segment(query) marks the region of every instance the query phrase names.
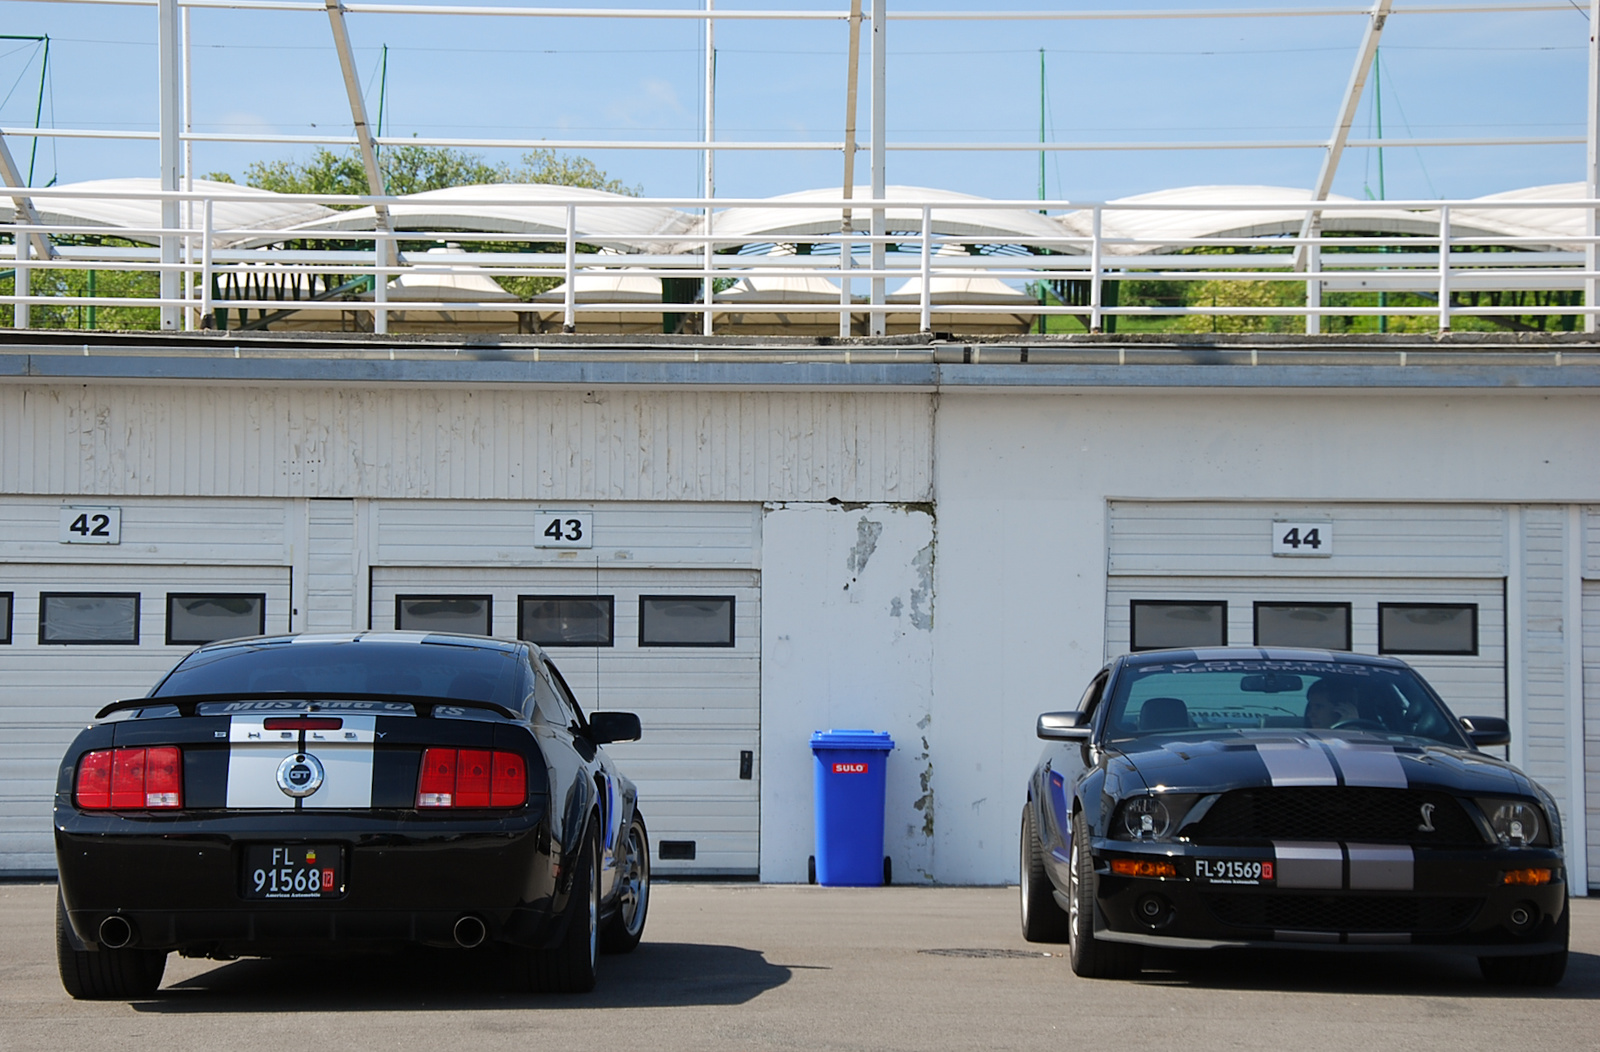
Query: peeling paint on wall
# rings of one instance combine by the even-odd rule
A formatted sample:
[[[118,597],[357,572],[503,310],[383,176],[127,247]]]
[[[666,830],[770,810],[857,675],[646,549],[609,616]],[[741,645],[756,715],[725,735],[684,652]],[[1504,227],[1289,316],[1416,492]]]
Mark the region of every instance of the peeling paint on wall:
[[[931,631],[933,626],[933,606],[934,590],[933,573],[936,541],[931,541],[917,553],[912,563],[918,577],[918,583],[910,593],[911,621],[914,627],[926,631]]]
[[[883,531],[883,526],[881,522],[872,521],[863,516],[857,524],[857,542],[847,557],[847,569],[855,576],[859,576],[864,570],[878,543]]]
[[[923,813],[922,835],[931,842],[934,833],[935,823],[934,794],[932,785],[933,767],[930,756],[929,737],[924,733],[921,738],[922,751],[917,759],[923,765],[919,776],[922,795],[913,802],[913,807]],[[925,732],[932,722],[930,713],[919,720],[917,726]],[[930,874],[924,874],[927,879],[933,879]]]

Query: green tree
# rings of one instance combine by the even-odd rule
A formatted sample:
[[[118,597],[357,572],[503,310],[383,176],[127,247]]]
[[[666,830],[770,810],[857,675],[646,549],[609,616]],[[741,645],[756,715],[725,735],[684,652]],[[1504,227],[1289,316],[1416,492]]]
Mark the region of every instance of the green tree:
[[[445,148],[407,145],[382,149],[378,160],[387,193],[398,196],[455,186],[503,183],[539,183],[587,188],[634,196],[640,196],[643,187],[627,185],[609,176],[590,159],[539,149],[524,154],[516,166],[486,161],[481,155]],[[251,162],[246,168],[244,182],[250,186],[282,193],[363,195],[371,192],[359,153],[353,149],[338,153],[319,146],[307,161],[285,160]],[[229,173],[209,173],[206,178],[233,183]]]

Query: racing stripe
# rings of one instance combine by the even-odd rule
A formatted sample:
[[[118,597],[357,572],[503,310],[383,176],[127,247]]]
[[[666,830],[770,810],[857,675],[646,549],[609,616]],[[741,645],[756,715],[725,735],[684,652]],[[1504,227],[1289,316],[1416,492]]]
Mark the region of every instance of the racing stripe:
[[[1346,937],[1347,942],[1351,944],[1409,944],[1412,940],[1412,934],[1405,932],[1381,932],[1367,933],[1351,932]]]
[[[1387,745],[1350,742],[1338,739],[1331,739],[1324,742],[1329,747],[1334,761],[1343,777],[1343,783],[1348,786],[1393,788],[1404,789],[1409,787],[1409,781],[1393,748]]]
[[[1295,930],[1274,930],[1274,938],[1278,941],[1316,943],[1339,943],[1341,934],[1335,932],[1303,931]]]
[[[343,724],[338,731],[266,731],[264,721],[271,716],[304,715],[296,712],[275,712],[266,714],[233,715],[230,719],[226,807],[244,809],[301,809],[362,808],[371,807],[375,716],[338,713]],[[276,777],[283,760],[302,751],[316,758],[323,771],[323,782],[316,791],[297,800],[281,790]]]
[[[1414,854],[1410,845],[1389,845],[1348,843],[1345,845],[1349,858],[1349,886],[1351,890],[1414,890]]]
[[[1320,746],[1300,741],[1264,742],[1257,744],[1256,749],[1267,769],[1273,786],[1333,786],[1338,784],[1337,776],[1327,753]]]
[[[1275,879],[1277,888],[1341,890],[1344,884],[1344,854],[1338,842],[1274,842],[1275,868]]]

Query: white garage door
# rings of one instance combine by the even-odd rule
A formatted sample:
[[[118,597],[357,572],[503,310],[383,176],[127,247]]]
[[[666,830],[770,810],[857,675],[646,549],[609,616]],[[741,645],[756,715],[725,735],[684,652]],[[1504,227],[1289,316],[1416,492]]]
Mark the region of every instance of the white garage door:
[[[58,760],[73,737],[107,702],[141,695],[188,650],[209,639],[288,629],[290,571],[285,567],[230,567],[21,564],[0,564],[0,872],[41,872],[55,869],[50,816]]]
[[[758,872],[759,828],[760,606],[759,574],[752,570],[702,569],[600,568],[374,568],[372,572],[372,627],[440,628],[521,637],[542,642],[586,710],[632,710],[641,716],[644,740],[607,747],[624,772],[636,782],[655,848],[657,871],[664,874],[752,875]],[[568,645],[549,645],[559,637]]]
[[[1584,580],[1583,585],[1582,606],[1583,628],[1583,693],[1585,716],[1585,781],[1587,804],[1588,885],[1592,888],[1600,887],[1600,581]]]
[[[1370,654],[1391,653],[1419,670],[1458,715],[1506,715],[1504,586],[1499,579],[1452,579],[1265,577],[1261,578],[1113,576],[1108,586],[1107,638],[1108,656],[1157,645],[1306,643]],[[1142,639],[1133,639],[1136,616]]]

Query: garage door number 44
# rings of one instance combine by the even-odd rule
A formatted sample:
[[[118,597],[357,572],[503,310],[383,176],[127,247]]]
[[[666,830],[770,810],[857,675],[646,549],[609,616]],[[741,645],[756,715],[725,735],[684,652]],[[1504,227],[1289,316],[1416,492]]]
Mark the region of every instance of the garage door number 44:
[[[1272,525],[1272,555],[1294,557],[1330,557],[1333,553],[1333,527],[1331,522],[1287,522],[1275,521]]]
[[[58,538],[61,543],[78,544],[120,544],[121,511],[117,507],[61,506],[60,511],[60,525]]]
[[[591,513],[586,512],[566,512],[542,511],[537,514],[536,525],[535,548],[593,548]]]

